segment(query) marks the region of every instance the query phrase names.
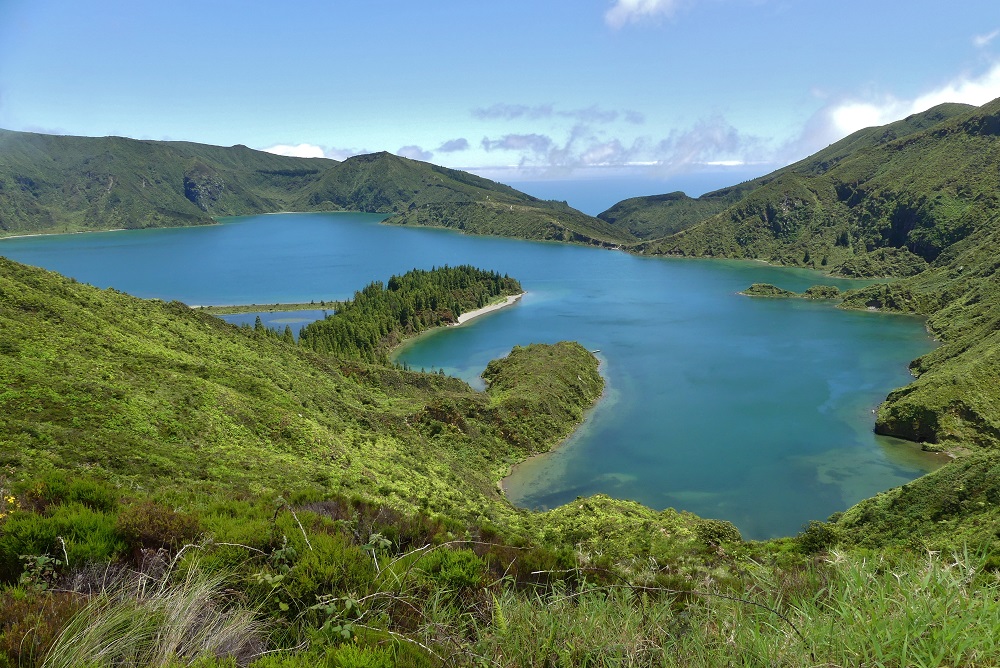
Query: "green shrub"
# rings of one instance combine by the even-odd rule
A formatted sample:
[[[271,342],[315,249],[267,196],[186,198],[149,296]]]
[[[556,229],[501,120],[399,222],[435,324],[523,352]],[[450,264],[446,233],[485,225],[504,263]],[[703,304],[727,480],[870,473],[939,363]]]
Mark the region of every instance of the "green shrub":
[[[695,531],[698,538],[704,543],[709,546],[718,546],[724,543],[737,543],[742,541],[742,537],[738,529],[731,523],[724,520],[704,519],[698,521],[695,527]]]
[[[486,563],[472,551],[467,549],[436,549],[420,559],[417,563],[417,567],[424,573],[438,586],[454,592],[485,586],[487,573]]]
[[[116,531],[131,550],[141,549],[174,548],[193,541],[201,531],[197,518],[192,515],[175,511],[153,501],[144,501],[130,506],[122,510],[117,519]]]
[[[22,555],[50,555],[64,562],[63,566],[78,567],[88,563],[110,561],[123,553],[125,546],[115,530],[115,518],[111,515],[93,510],[74,501],[66,505],[50,506],[45,515],[21,511],[13,513],[5,520],[0,538],[0,582],[14,582],[22,571]]]
[[[0,590],[0,668],[12,667],[27,668],[37,665],[48,650],[60,629],[83,604],[82,597],[66,592],[43,592],[31,593],[16,589]]]
[[[801,533],[795,539],[798,546],[801,551],[807,554],[814,554],[833,546],[839,541],[839,533],[835,524],[814,520],[809,522]]]
[[[76,502],[96,511],[109,512],[117,506],[121,495],[119,490],[104,482],[89,478],[76,478],[63,471],[50,471],[19,488],[19,494],[25,502],[25,508],[43,511],[52,505],[61,505]]]

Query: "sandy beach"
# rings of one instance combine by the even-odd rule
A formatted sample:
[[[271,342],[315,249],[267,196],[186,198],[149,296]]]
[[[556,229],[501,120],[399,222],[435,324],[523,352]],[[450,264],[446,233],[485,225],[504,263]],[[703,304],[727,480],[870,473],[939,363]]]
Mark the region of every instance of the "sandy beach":
[[[489,305],[482,308],[467,312],[462,314],[458,317],[456,325],[460,325],[487,313],[492,312],[511,305],[517,302],[526,293],[523,292],[517,295],[509,296],[504,301]]]

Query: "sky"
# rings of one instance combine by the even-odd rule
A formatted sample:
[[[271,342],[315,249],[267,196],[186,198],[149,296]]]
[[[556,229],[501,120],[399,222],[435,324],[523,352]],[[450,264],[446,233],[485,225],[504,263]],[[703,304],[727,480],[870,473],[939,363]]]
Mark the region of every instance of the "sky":
[[[558,192],[557,181],[600,182],[628,178],[652,184],[690,183],[695,191],[742,181],[804,157],[862,127],[890,122],[946,101],[982,104],[1000,96],[1000,4],[993,0],[838,0],[365,0],[228,1],[0,0],[0,128],[47,133],[238,144],[278,153],[343,159],[355,154],[384,151],[469,171],[507,183],[544,184],[547,192]]]

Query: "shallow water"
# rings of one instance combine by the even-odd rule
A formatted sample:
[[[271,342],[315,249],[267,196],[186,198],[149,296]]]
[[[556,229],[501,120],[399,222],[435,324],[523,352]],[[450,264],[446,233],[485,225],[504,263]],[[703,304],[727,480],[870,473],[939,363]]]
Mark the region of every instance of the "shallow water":
[[[413,368],[442,369],[481,386],[478,376],[489,360],[507,354],[513,345],[573,339],[598,352],[608,384],[606,395],[579,432],[554,452],[519,465],[505,484],[512,501],[531,508],[553,507],[583,495],[601,492],[660,508],[673,507],[733,521],[748,538],[793,534],[809,519],[823,519],[865,497],[910,480],[941,464],[941,459],[872,433],[873,409],[891,389],[910,382],[906,363],[933,347],[918,318],[840,311],[827,304],[801,300],[753,299],[735,294],[754,282],[769,282],[798,292],[818,282],[848,287],[855,283],[825,279],[816,273],[745,262],[643,258],[588,247],[466,236],[443,230],[396,228],[377,224],[381,217],[361,214],[285,214],[232,219],[211,227],[39,237],[0,241],[0,254],[58,271],[101,287],[111,286],[137,295],[202,305],[326,301],[348,298],[369,282],[417,268],[466,263],[511,274],[529,291],[519,303],[457,327],[437,331],[409,343],[398,357]]]

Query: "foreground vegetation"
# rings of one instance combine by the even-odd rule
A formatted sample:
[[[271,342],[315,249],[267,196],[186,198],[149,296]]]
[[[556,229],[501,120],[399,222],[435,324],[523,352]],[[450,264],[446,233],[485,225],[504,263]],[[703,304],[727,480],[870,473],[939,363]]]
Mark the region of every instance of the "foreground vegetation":
[[[596,566],[568,547],[511,542],[495,531],[306,490],[287,498],[206,497],[180,508],[95,481],[51,475],[13,489],[19,508],[6,519],[0,541],[1,553],[55,546],[54,554],[28,558],[19,579],[0,590],[0,665],[19,666],[409,666],[463,665],[522,666],[745,666],[860,665],[887,666],[994,665],[1000,658],[1000,583],[981,553],[921,553],[829,550],[819,557],[805,537],[776,546],[744,545],[720,526],[708,526],[687,550],[628,572],[621,563]],[[567,518],[550,517],[545,523],[560,528]]]

